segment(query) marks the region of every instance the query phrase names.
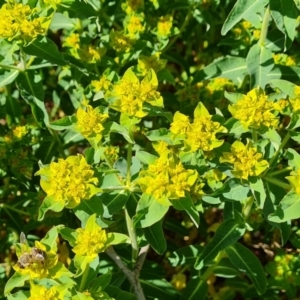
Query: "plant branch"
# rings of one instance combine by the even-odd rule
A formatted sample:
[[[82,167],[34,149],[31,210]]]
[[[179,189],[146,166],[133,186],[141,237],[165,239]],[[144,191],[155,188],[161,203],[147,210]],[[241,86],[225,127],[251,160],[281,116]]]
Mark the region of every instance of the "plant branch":
[[[283,189],[287,189],[287,190],[291,189],[291,186],[288,184],[281,181],[277,179],[266,176],[267,177],[262,178],[265,180],[266,180],[266,181],[278,186],[282,187]]]
[[[135,265],[135,266],[134,270],[139,273],[140,273],[142,267],[148,252],[150,245],[145,245],[147,246],[142,247],[140,250],[137,261]]]
[[[124,263],[115,251],[111,245],[110,247],[106,249],[106,253],[114,262],[124,274],[130,283],[138,300],[146,300],[146,299],[139,280],[139,269],[137,268],[133,269],[135,270],[130,270]]]

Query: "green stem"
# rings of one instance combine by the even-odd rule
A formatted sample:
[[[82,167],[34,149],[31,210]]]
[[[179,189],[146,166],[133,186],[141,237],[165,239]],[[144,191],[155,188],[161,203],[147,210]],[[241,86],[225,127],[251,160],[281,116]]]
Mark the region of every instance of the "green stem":
[[[288,131],[286,135],[287,136],[285,136],[280,145],[278,149],[275,153],[273,157],[271,159],[269,163],[270,168],[271,167],[273,163],[277,158],[280,153],[280,152],[285,146],[290,138],[290,135]]]
[[[30,216],[31,214],[21,210],[15,208],[7,204],[0,204],[0,208],[7,209],[18,213],[24,215]]]
[[[291,186],[288,184],[281,181],[277,179],[266,176],[266,177],[263,178],[264,180],[273,184],[281,187],[288,190],[291,189]]]
[[[254,201],[254,197],[252,196],[250,196],[247,200],[243,208],[242,215],[243,213],[244,220],[247,220],[250,214],[252,206]]]
[[[263,20],[262,25],[260,36],[259,43],[260,45],[264,46],[264,43],[265,45],[268,30],[270,14],[270,8],[269,5],[266,9]]]
[[[207,281],[209,277],[210,277],[212,273],[213,275],[213,270],[217,267],[222,258],[225,257],[226,254],[224,250],[222,250],[218,255],[214,262],[215,262],[214,264],[207,268],[207,269],[201,277],[201,278],[203,281]]]
[[[35,56],[31,56],[29,60],[26,65],[26,69],[28,69],[31,65],[35,59]]]
[[[131,239],[132,247],[132,260],[133,264],[135,264],[138,256],[138,251],[139,251],[137,242],[136,233],[134,227],[133,222],[126,208],[125,209],[125,214],[127,227],[130,239]],[[126,185],[128,189],[130,188],[131,180],[131,173],[132,153],[132,144],[130,143],[128,144],[127,155],[127,178]]]
[[[273,176],[281,174],[286,172],[290,172],[292,169],[292,167],[286,167],[286,168],[272,172],[267,175],[274,177]]]
[[[106,162],[110,168],[113,168],[113,163],[110,158],[109,158],[105,152],[104,150],[103,155],[103,156]]]
[[[192,16],[192,12],[191,14],[192,9],[190,8],[186,16],[184,21],[179,30],[179,34],[174,37],[173,38],[165,48],[161,51],[162,53],[165,52],[175,43],[182,33],[184,29],[187,25],[189,21],[191,16]]]
[[[86,281],[88,277],[89,269],[89,265],[87,265],[82,275],[81,282],[80,280],[79,292],[83,292],[86,282]]]
[[[257,132],[254,128],[252,131],[252,137],[254,142],[257,142],[258,138]]]

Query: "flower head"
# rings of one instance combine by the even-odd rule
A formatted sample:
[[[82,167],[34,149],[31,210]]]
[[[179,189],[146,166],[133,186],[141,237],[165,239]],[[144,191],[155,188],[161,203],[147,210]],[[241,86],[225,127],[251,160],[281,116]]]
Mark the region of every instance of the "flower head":
[[[85,138],[97,137],[97,140],[101,140],[102,136],[102,132],[104,129],[103,124],[109,116],[107,115],[109,114],[101,113],[96,109],[95,109],[91,106],[88,105],[86,109],[86,110],[79,108],[76,115],[77,117],[77,123],[76,130],[82,134]]]
[[[77,156],[70,156],[66,159],[59,159],[58,162],[53,162],[39,170],[35,175],[42,175],[41,182],[41,187],[47,194],[47,196],[53,198],[54,201],[63,203],[67,208],[72,208],[80,204],[81,200],[85,199],[89,199],[100,190],[93,185],[99,181],[96,177],[93,177],[94,172],[81,154]]]
[[[30,298],[29,296],[28,300],[59,300],[64,298],[62,297],[64,297],[60,291],[59,291],[57,286],[52,286],[51,288],[47,288],[43,286],[34,284],[31,284],[30,293]]]
[[[85,228],[80,228],[75,231],[78,233],[76,240],[76,246],[72,250],[75,254],[82,256],[87,256],[91,258],[95,258],[98,254],[98,253],[103,252],[106,248],[106,244],[108,239],[107,236],[106,231],[101,228],[96,222],[96,214],[90,216],[86,223]]]
[[[296,169],[298,170],[295,170],[291,172],[291,176],[288,176],[286,177],[292,186],[294,190],[297,194],[300,194],[300,169]]]
[[[171,30],[173,25],[173,18],[171,15],[161,16],[157,24],[157,35],[160,37],[167,37],[171,34]]]
[[[262,129],[263,127],[272,128],[276,128],[278,125],[278,119],[273,113],[276,107],[274,102],[267,101],[267,97],[262,90],[258,89],[253,89],[245,95],[233,105],[229,105],[228,109],[234,118],[240,121],[242,125],[246,128]]]
[[[147,113],[144,108],[144,104],[147,103],[151,104],[152,106],[163,107],[163,99],[160,94],[160,93],[156,91],[158,84],[157,78],[155,73],[151,68],[148,72],[144,79],[140,82],[136,75],[135,75],[130,67],[125,73],[120,82],[115,85],[113,90],[110,96],[112,100],[110,104],[110,107],[127,115],[136,117],[141,118],[147,115]]]
[[[128,16],[127,16],[125,20],[125,25],[126,23],[125,29],[127,30],[128,34],[134,38],[136,34],[142,33],[145,29],[145,27],[143,24],[144,20],[144,16],[142,15],[133,14]]]
[[[130,52],[130,51],[135,40],[121,31],[111,31],[110,36],[110,42],[113,49],[114,49],[118,52],[126,52],[124,53]]]
[[[181,134],[186,134],[186,133],[188,130],[190,125],[189,118],[189,117],[177,111],[174,116],[173,121],[171,124],[170,129],[171,132],[176,135]]]
[[[167,62],[168,61],[164,59],[160,59],[160,52],[156,52],[156,53],[150,56],[148,56],[140,55],[139,59],[138,60],[138,70],[145,76],[149,69],[153,69],[156,73],[162,70],[165,66]]]
[[[112,84],[111,85],[110,79],[109,81],[105,75],[104,75],[98,80],[93,80],[91,83],[92,87],[93,87],[95,92],[104,91],[105,91],[109,90]]]
[[[247,180],[250,176],[257,176],[267,169],[269,165],[267,161],[263,159],[262,153],[257,152],[257,149],[248,141],[247,145],[245,145],[239,141],[235,141],[231,147],[231,152],[227,152],[223,153],[223,155],[220,159],[220,163],[228,163],[233,165],[233,169],[232,173],[235,177]]]

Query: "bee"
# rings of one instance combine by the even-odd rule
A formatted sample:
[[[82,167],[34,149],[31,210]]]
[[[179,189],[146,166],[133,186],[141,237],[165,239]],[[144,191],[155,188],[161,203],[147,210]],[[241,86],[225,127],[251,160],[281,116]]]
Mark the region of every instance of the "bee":
[[[43,266],[47,257],[46,253],[42,250],[36,247],[32,247],[30,251],[31,252],[24,252],[19,258],[17,264],[21,269],[27,268],[28,267],[34,263],[41,263]],[[26,245],[27,245],[27,240],[24,233],[22,232],[21,231],[20,238],[20,243]]]

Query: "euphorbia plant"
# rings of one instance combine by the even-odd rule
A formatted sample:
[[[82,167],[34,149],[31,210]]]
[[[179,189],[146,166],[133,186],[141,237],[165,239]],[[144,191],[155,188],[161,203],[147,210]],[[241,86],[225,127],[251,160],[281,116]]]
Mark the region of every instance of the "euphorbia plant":
[[[299,245],[300,190],[299,119],[299,73],[297,47],[299,2],[291,0],[281,1],[273,0],[237,1],[225,0],[155,1],[127,0],[122,2],[66,0],[14,1],[1,2],[0,17],[0,100],[1,108],[0,173],[3,184],[0,198],[2,243],[0,253],[6,254],[1,275],[5,280],[4,295],[9,299],[53,300],[58,299],[88,300],[97,299],[270,299],[294,299],[298,294],[299,261],[296,249]]]

